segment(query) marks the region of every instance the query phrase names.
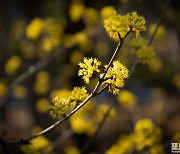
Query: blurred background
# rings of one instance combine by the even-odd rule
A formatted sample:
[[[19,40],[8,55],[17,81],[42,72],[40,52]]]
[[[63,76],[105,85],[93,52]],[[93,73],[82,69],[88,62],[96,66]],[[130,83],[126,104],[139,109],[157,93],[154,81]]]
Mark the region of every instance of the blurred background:
[[[116,47],[117,43],[108,36],[103,27],[103,20],[107,18],[114,10],[121,14],[136,11],[140,15],[144,16],[146,20],[146,31],[139,35],[148,41],[154,30],[157,22],[168,0],[119,0],[113,1],[102,0],[98,1],[94,0],[71,0],[67,1],[59,0],[1,0],[0,3],[0,115],[0,136],[3,140],[12,141],[28,137],[42,130],[52,124],[56,121],[49,114],[49,106],[53,97],[57,96],[64,97],[66,93],[76,87],[86,86],[89,92],[92,90],[97,82],[97,78],[92,78],[90,84],[86,85],[82,79],[78,75],[78,63],[82,61],[84,57],[96,57],[105,64],[107,64]],[[107,120],[100,131],[91,144],[86,153],[104,153],[115,144],[122,135],[132,133],[136,122],[143,118],[149,118],[161,129],[162,133],[161,145],[166,153],[170,153],[171,147],[171,142],[179,142],[180,138],[180,52],[179,44],[180,34],[180,1],[176,0],[172,0],[168,10],[164,15],[162,22],[151,44],[156,54],[156,60],[152,63],[138,65],[133,74],[129,78],[119,96],[113,95],[107,91],[96,97],[91,101],[89,106],[83,110],[81,110],[70,119],[46,134],[44,137],[39,139],[41,144],[46,145],[37,152],[42,153],[63,153],[74,154],[78,153],[84,146],[95,131],[104,114],[112,102],[116,103],[111,111]],[[119,59],[130,70],[136,58],[133,52],[132,40],[136,38],[134,34],[130,34],[126,40],[121,51],[116,58]],[[7,150],[11,153],[35,153],[32,149],[28,150],[21,145],[7,145]],[[144,153],[135,150],[134,153]],[[0,153],[4,152],[0,146]]]

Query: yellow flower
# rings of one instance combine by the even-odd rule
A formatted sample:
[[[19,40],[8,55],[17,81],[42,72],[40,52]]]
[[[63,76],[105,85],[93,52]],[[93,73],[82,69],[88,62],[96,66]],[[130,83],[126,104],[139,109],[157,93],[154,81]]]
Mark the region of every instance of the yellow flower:
[[[5,95],[7,90],[7,86],[6,82],[2,79],[0,79],[0,97],[4,96]]]
[[[27,95],[27,90],[25,86],[22,85],[18,85],[14,87],[12,92],[15,97],[19,99],[25,98]]]
[[[148,46],[147,43],[147,42],[144,38],[140,37],[136,38],[131,41],[132,50],[132,53],[136,55],[139,59],[142,64],[149,64],[149,65],[153,63],[153,62],[156,58],[156,53],[154,51],[152,46]]]
[[[40,95],[45,94],[49,89],[49,78],[50,78],[48,73],[46,71],[42,71],[38,73],[36,77],[36,80],[33,86],[33,88],[35,92],[36,93]]]
[[[75,105],[74,103],[71,103],[69,98],[61,98],[57,96],[58,97],[53,98],[52,101],[53,105],[50,106],[50,115],[54,118],[60,118],[64,117],[68,114],[74,109]]]
[[[82,77],[85,82],[88,83],[89,83],[89,79],[92,77],[93,73],[100,73],[100,69],[98,68],[101,64],[102,63],[95,58],[87,58],[85,57],[82,63],[79,63],[80,68],[78,74],[80,76],[84,76]]]
[[[155,35],[155,38],[158,39],[163,38],[165,36],[166,32],[165,28],[161,25],[160,25]],[[156,27],[156,24],[152,24],[152,26],[151,24],[148,31],[149,35],[153,35],[152,34],[154,31]]]
[[[155,145],[154,144],[151,148],[150,146],[149,153],[150,154],[165,154],[164,147],[162,145],[158,144]]]
[[[83,57],[84,57],[83,53],[77,50],[76,50],[72,52],[70,56],[70,61],[74,64],[78,64],[81,60],[82,62]]]
[[[44,152],[43,151],[45,152],[48,148],[52,148],[52,143],[51,145],[47,138],[43,137],[45,136],[41,136],[39,137],[38,137],[34,139],[31,140],[31,144],[21,146],[21,149],[23,152],[28,154],[29,152],[29,154],[35,153],[39,154]]]
[[[123,106],[128,107],[132,106],[136,103],[137,99],[137,97],[131,92],[127,90],[121,90],[118,96],[118,100],[120,104],[121,103]]]
[[[162,134],[160,128],[155,125],[151,120],[152,119],[143,119],[141,120],[140,120],[136,123],[134,131],[135,137],[135,139],[134,140],[137,146],[137,149],[140,150],[146,147],[149,147],[153,145],[154,144],[158,143],[161,139]]]
[[[128,69],[117,60],[118,61],[113,61],[113,67],[110,67],[106,75],[105,76],[105,82],[104,80],[103,84],[108,84],[109,90],[110,92],[114,94],[118,94],[119,92],[119,88],[120,88],[124,86],[124,81],[127,77],[128,79]],[[107,64],[105,67],[106,70],[107,66]],[[104,74],[101,74],[101,78],[103,75]]]
[[[86,91],[85,87],[76,87],[72,90],[74,91],[68,92],[68,96],[66,97],[60,97],[56,96],[56,97],[52,99],[52,103],[54,103],[49,107],[50,109],[50,115],[54,118],[60,118],[64,117],[70,113],[73,109],[85,100],[88,95],[87,90]]]
[[[97,116],[96,117],[99,121],[103,119],[104,116],[108,110],[110,106],[107,104],[102,104],[98,106],[97,111]],[[108,116],[107,120],[110,120],[115,117],[116,113],[116,110],[113,108],[112,107]]]
[[[123,39],[127,33],[131,28],[134,33],[135,31],[136,36],[139,36],[139,34],[141,31],[145,31],[146,27],[145,26],[145,21],[144,17],[138,15],[137,12],[127,13],[129,14],[123,15],[117,14],[115,11],[114,14],[109,18],[104,21],[104,25],[105,29],[111,38],[112,38],[117,41],[118,39],[119,41],[118,32]]]
[[[46,98],[43,98],[39,99],[36,103],[36,110],[42,113],[44,113],[48,111],[49,107],[49,100]]]
[[[65,154],[80,154],[80,152],[78,148],[74,146],[71,145],[65,148]]]
[[[83,15],[84,14],[85,6],[79,3],[75,3],[70,7],[69,14],[69,15],[72,21],[75,22],[79,21]]]
[[[174,75],[172,79],[172,82],[175,87],[180,88],[180,73],[179,73],[175,75]]]
[[[8,75],[10,75],[16,72],[20,67],[22,63],[22,61],[20,57],[18,56],[13,56],[6,62],[5,66],[5,70]]]
[[[130,153],[132,149],[134,146],[133,136],[131,135],[125,135],[121,137],[120,137],[118,141],[109,149],[106,151],[106,154],[123,154]]]
[[[87,23],[91,25],[95,25],[97,23],[98,19],[98,14],[96,10],[92,8],[86,8],[83,16],[85,20],[86,22],[87,20]]]
[[[36,40],[38,39],[43,30],[44,26],[44,21],[40,18],[34,18],[28,26],[27,25],[26,31],[26,35],[29,39]]]
[[[104,19],[106,19],[110,17],[114,14],[115,10],[116,9],[112,6],[105,6],[107,7],[103,7],[101,11],[101,17]]]

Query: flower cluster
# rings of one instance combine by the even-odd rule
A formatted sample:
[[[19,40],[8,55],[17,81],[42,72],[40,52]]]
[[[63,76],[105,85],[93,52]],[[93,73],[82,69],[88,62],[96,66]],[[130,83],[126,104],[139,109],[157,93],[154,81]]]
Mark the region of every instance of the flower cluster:
[[[159,153],[165,154],[164,153],[164,151],[162,147],[159,143],[161,139],[161,132],[160,128],[153,123],[150,119],[140,119],[135,125],[134,131],[131,134],[124,137],[122,136],[110,149],[106,151],[107,154],[120,153],[124,154],[125,153],[130,153],[134,148],[139,151],[143,150],[145,147],[149,152],[150,154]]]
[[[88,95],[87,91],[86,91],[85,87],[79,88],[81,87],[75,87],[73,91],[69,93],[69,96],[67,97],[59,97],[57,96],[54,98],[52,100],[53,105],[50,106],[50,114],[53,118],[57,118],[66,117],[66,115],[70,113],[73,109],[83,101]]]
[[[86,6],[79,2],[73,2],[73,3],[70,8],[69,13],[70,18],[72,22],[77,22],[82,19],[89,25],[93,25],[97,23],[98,19],[98,14],[96,10],[94,8],[90,7],[84,7]]]
[[[16,56],[11,56],[13,57],[9,58],[5,65],[5,70],[8,75],[11,75],[17,71],[20,67],[22,63],[22,61],[20,57]]]
[[[30,153],[42,153],[46,151],[46,149],[51,148],[52,148],[52,144],[48,141],[48,139],[43,136],[40,136],[36,138],[31,140],[31,144],[21,146],[21,150],[25,153],[29,154]]]
[[[133,135],[125,135],[121,137],[120,138],[115,145],[114,145],[109,149],[106,151],[106,154],[114,154],[116,153],[121,154],[130,153],[132,148],[134,147]]]
[[[147,45],[147,41],[143,38],[141,37],[140,37],[133,39],[131,42],[132,49],[132,53],[136,55],[139,59],[142,64],[151,64],[154,59],[156,58],[156,55],[153,49],[153,47]]]
[[[83,110],[78,111],[75,115],[71,117],[69,121],[70,121],[71,128],[75,133],[80,134],[84,133],[85,134],[89,135],[89,136],[93,134],[96,129],[98,125],[99,121],[101,121],[104,115],[107,111],[109,109],[109,105],[107,104],[101,104],[95,107],[93,102],[90,103],[85,105],[85,107],[83,107]],[[108,116],[108,120],[112,119],[115,116],[116,112],[114,108],[112,108]]]
[[[131,92],[127,90],[121,90],[121,91],[118,96],[118,102],[122,104],[122,105],[126,107],[130,107],[134,105],[137,101],[137,99],[136,95]]]
[[[161,139],[162,134],[160,128],[155,125],[150,119],[143,119],[139,121],[138,121],[135,126],[134,132],[135,136],[135,142],[137,145],[137,149],[141,150],[142,149],[146,147],[149,147],[155,144],[159,143],[159,142]]]
[[[118,94],[119,92],[119,88],[123,87],[124,85],[124,81],[127,77],[128,79],[128,69],[117,60],[113,62],[113,66],[109,68],[109,69],[105,76],[103,84],[107,84],[109,88],[109,91],[114,94]],[[107,65],[105,65],[105,69],[107,69]],[[101,74],[101,78],[103,75],[104,74]]]
[[[146,27],[145,26],[145,21],[144,17],[138,15],[137,12],[128,13],[125,15],[121,15],[114,12],[114,14],[109,18],[104,21],[104,25],[105,29],[109,35],[109,36],[115,40],[119,40],[118,36],[118,32],[123,39],[127,33],[131,28],[133,32],[135,32],[136,36],[138,36],[141,30],[142,31],[145,31]]]
[[[79,76],[84,76],[82,77],[85,82],[88,83],[89,83],[89,80],[92,76],[94,72],[99,73],[100,71],[99,67],[101,64],[102,63],[95,58],[87,58],[85,57],[82,63],[79,63],[80,68],[81,68],[78,73]]]

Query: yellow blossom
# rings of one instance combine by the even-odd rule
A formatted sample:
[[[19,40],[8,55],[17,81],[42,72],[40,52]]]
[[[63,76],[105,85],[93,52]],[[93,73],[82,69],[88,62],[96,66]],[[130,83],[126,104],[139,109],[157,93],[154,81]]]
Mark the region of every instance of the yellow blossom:
[[[147,42],[144,38],[140,37],[136,38],[131,41],[132,50],[132,53],[136,55],[139,59],[142,64],[150,64],[148,65],[152,64],[156,57],[156,55],[154,51],[152,46],[148,46],[147,43]]]
[[[84,14],[85,6],[79,3],[73,3],[75,4],[71,4],[73,5],[71,6],[69,11],[69,15],[72,21],[75,22],[79,21],[83,15]]]
[[[68,114],[74,109],[75,105],[74,103],[71,103],[69,98],[64,98],[56,97],[52,99],[53,106],[52,104],[50,107],[50,115],[54,118],[60,118],[64,117]]]
[[[25,98],[27,95],[27,90],[25,86],[22,85],[18,85],[14,87],[12,92],[15,97],[19,99]]]
[[[34,91],[38,94],[41,95],[46,93],[49,89],[49,78],[50,78],[48,73],[46,71],[42,71],[38,73],[36,77],[36,80],[33,86]]]
[[[101,64],[102,63],[95,58],[87,58],[85,57],[82,63],[79,63],[80,68],[78,74],[79,76],[83,76],[82,79],[87,83],[89,83],[89,79],[92,77],[93,73],[100,73],[100,69],[98,68]]]
[[[18,56],[11,56],[13,57],[9,58],[5,65],[5,70],[8,75],[10,75],[16,72],[20,67],[22,63],[22,61],[20,57]]]
[[[29,39],[36,40],[38,39],[43,30],[44,26],[44,21],[40,18],[35,18],[35,20],[34,18],[28,26],[27,25],[26,31],[26,35]]]
[[[104,19],[106,19],[110,17],[114,14],[115,10],[116,9],[112,6],[105,6],[107,7],[103,7],[101,11],[101,17]]]
[[[154,144],[156,145],[151,146],[149,150],[149,154],[165,154],[164,147],[163,146],[159,144]]]
[[[84,15],[83,16],[86,22],[91,25],[95,25],[97,23],[98,19],[98,15],[97,11],[93,8],[86,8],[84,12]]]
[[[75,50],[75,52],[74,50],[70,56],[70,61],[74,64],[78,64],[81,60],[82,62],[83,57],[84,57],[83,53],[77,50]]]
[[[48,141],[48,139],[43,136],[40,136],[36,138],[31,140],[31,144],[21,146],[21,149],[23,152],[28,154],[29,152],[29,154],[32,153],[30,154],[34,153],[38,154],[43,153],[43,151],[45,152],[48,148],[52,148],[52,144]]]
[[[50,108],[50,115],[54,118],[60,118],[64,117],[70,113],[73,109],[85,100],[88,95],[87,90],[86,91],[85,87],[76,87],[70,92],[68,92],[68,96],[66,97],[60,97],[56,96],[56,97],[52,99],[52,105],[48,108]]]
[[[104,21],[104,25],[105,29],[111,38],[112,38],[117,41],[118,39],[119,41],[118,32],[123,39],[127,33],[131,28],[133,32],[135,32],[136,36],[138,36],[141,31],[145,31],[146,27],[145,26],[145,21],[144,17],[138,15],[137,12],[127,13],[129,14],[123,15],[117,14],[115,11],[114,14],[109,18]]]
[[[99,121],[102,120],[104,116],[107,112],[110,106],[107,104],[102,104],[98,106],[97,111],[97,117],[96,117]],[[110,120],[115,117],[116,114],[116,110],[113,108],[111,108],[111,109],[108,116],[107,120]]]
[[[65,154],[80,154],[80,152],[78,148],[74,146],[71,145],[65,148]]]
[[[137,99],[137,97],[131,92],[127,90],[121,90],[118,96],[118,100],[120,104],[121,103],[123,106],[128,107],[132,106],[136,103]]]
[[[6,82],[2,79],[0,79],[0,97],[4,96],[5,95],[7,90],[7,86]]]
[[[115,153],[119,154],[123,154],[130,153],[132,149],[134,146],[133,135],[125,135],[121,137],[120,138],[111,148],[106,151],[106,154],[117,154]]]
[[[36,110],[42,113],[44,113],[48,111],[49,107],[49,100],[46,98],[43,98],[39,99],[36,103]]]
[[[113,61],[113,67],[110,67],[106,75],[105,76],[105,82],[104,80],[103,84],[108,84],[109,90],[110,92],[114,94],[118,94],[119,92],[119,88],[120,88],[124,86],[124,81],[127,77],[128,79],[128,69],[117,60],[118,61]],[[106,70],[107,66],[107,64],[105,67]],[[104,74],[101,74],[101,78],[103,75]]]
[[[134,139],[137,146],[137,149],[140,150],[146,147],[149,147],[153,145],[154,144],[158,143],[161,139],[162,134],[160,128],[155,125],[150,119],[142,119],[140,120],[136,123],[134,131],[135,137],[135,139]]]
[[[158,39],[163,38],[164,37],[166,33],[165,29],[161,24],[158,28],[157,33],[156,31],[155,38]],[[156,24],[152,24],[152,26],[151,24],[148,31],[149,35],[153,35],[152,34],[154,31],[156,27]]]
[[[179,73],[175,75],[174,75],[172,79],[172,82],[175,87],[180,88],[180,73]]]

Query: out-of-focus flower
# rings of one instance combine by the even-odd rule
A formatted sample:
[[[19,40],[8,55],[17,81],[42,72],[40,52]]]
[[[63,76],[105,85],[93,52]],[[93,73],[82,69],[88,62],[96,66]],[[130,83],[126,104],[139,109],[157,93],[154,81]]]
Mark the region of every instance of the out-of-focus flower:
[[[49,100],[46,98],[43,98],[39,99],[36,103],[36,110],[42,113],[44,113],[48,111],[49,107]]]
[[[38,39],[43,30],[44,26],[44,21],[40,18],[34,18],[28,26],[27,25],[26,31],[26,35],[29,39],[36,40]]]
[[[65,149],[65,154],[80,154],[80,152],[78,148],[74,146],[70,145],[71,146],[67,146]]]
[[[157,33],[156,31],[155,38],[158,39],[163,38],[166,34],[166,30],[165,30],[164,26],[160,25],[158,28]],[[151,24],[148,31],[149,35],[153,35],[152,34],[154,31],[156,27],[156,24]]]
[[[6,94],[7,88],[7,84],[5,80],[4,79],[0,79],[0,97],[4,96]]]
[[[9,58],[5,65],[5,70],[8,75],[10,75],[16,72],[20,67],[22,63],[22,61],[20,57],[18,56],[13,56]]]
[[[70,6],[69,15],[70,17],[73,22],[76,22],[80,20],[84,13],[85,7],[83,4],[79,3],[75,3],[73,4],[72,4],[71,8]]]
[[[104,19],[106,19],[110,17],[114,14],[115,10],[116,9],[112,6],[105,6],[107,7],[103,7],[101,10],[101,17]]]
[[[48,149],[52,148],[52,144],[50,143],[48,139],[43,136],[40,136],[36,138],[31,140],[31,144],[21,146],[21,150],[25,153],[29,154],[32,153],[42,153],[44,150],[44,152]]]
[[[141,120],[140,120],[136,123],[134,131],[135,137],[135,139],[134,140],[137,146],[137,149],[141,150],[142,149],[146,147],[149,147],[155,144],[160,142],[162,134],[162,133],[159,127],[156,126],[151,120],[152,119],[143,119]]]
[[[126,107],[130,107],[134,105],[137,101],[137,99],[136,95],[135,95],[131,92],[127,90],[121,90],[118,96],[118,99],[119,103],[123,104],[122,105]]]
[[[19,99],[25,98],[27,95],[27,88],[25,86],[21,85],[18,85],[14,87],[12,92],[15,97]]]
[[[42,71],[38,73],[36,77],[36,80],[33,86],[33,88],[35,92],[36,93],[40,95],[45,94],[49,89],[49,78],[50,78],[48,73],[46,71]]]

